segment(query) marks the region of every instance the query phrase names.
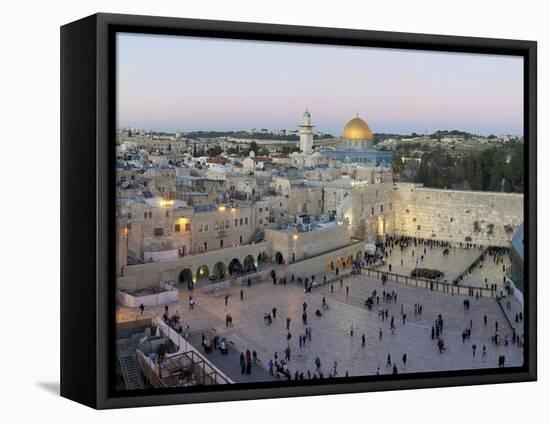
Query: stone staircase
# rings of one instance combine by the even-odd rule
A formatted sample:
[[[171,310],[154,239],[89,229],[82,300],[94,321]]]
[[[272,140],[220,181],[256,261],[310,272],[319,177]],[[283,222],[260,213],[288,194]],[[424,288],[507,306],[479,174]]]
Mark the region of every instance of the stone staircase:
[[[119,351],[118,357],[122,372],[125,383],[128,390],[140,389],[144,389],[144,384],[143,380],[136,357],[135,353],[129,349],[124,349],[126,350]]]

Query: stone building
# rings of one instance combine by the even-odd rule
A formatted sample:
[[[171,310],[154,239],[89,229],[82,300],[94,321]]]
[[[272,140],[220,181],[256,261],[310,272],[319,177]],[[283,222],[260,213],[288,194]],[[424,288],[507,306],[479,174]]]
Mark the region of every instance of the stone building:
[[[276,262],[281,264],[285,263],[289,264],[298,261],[332,250],[346,246],[351,243],[351,235],[349,225],[339,224],[335,222],[323,223],[314,222],[304,225],[288,225],[281,228],[272,227],[265,229],[265,240],[270,243]]]

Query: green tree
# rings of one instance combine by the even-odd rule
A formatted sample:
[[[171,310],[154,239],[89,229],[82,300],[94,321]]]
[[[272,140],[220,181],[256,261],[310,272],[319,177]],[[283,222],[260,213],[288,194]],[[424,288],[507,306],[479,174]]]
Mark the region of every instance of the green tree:
[[[211,147],[207,150],[207,152],[208,156],[213,157],[221,155],[223,153],[223,149],[218,145],[216,145]]]
[[[254,152],[256,155],[258,150],[258,146],[256,142],[257,141],[252,141],[250,144],[250,151],[254,151]]]

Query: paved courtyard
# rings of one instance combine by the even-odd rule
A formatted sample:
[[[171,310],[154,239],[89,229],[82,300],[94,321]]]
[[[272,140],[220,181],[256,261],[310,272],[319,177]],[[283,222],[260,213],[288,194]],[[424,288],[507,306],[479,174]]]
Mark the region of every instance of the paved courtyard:
[[[485,288],[486,284],[485,279],[487,279],[487,285],[496,284],[498,288],[503,287],[503,277],[505,274],[502,263],[495,263],[492,256],[487,256],[485,260],[481,264],[481,266],[476,266],[472,271],[472,272],[465,275],[460,283],[464,285]],[[507,268],[511,266],[510,258],[507,255],[504,259],[504,266]]]
[[[266,282],[248,287],[233,287],[225,293],[204,294],[196,290],[191,293],[196,302],[194,310],[188,308],[189,291],[180,291],[180,303],[170,306],[170,314],[178,310],[184,326],[189,325],[193,339],[199,339],[201,333],[212,331],[229,339],[237,351],[256,350],[261,365],[265,367],[276,351],[281,359],[287,346],[286,316],[291,317],[290,332],[291,361],[287,364],[292,373],[314,371],[316,356],[321,359],[321,370],[326,377],[333,372],[333,364],[337,362],[337,376],[352,375],[374,375],[379,367],[380,374],[391,373],[394,361],[399,373],[498,367],[498,355],[506,355],[506,366],[520,366],[523,361],[523,348],[511,344],[504,346],[505,335],[511,341],[512,331],[495,299],[459,296],[389,282],[384,285],[376,279],[360,274],[333,285],[334,293],[329,283],[308,293],[294,285],[275,285]],[[444,321],[443,339],[447,350],[440,354],[435,341],[431,339],[431,329],[439,313]],[[240,370],[238,353],[222,358],[216,356],[216,365],[233,376]],[[397,293],[397,302],[386,303],[381,300],[369,310],[363,304],[374,289],[381,298],[382,291]],[[306,326],[302,323],[302,305],[307,302],[308,327],[312,328],[312,338],[303,348],[299,347],[298,336],[305,333]],[[118,308],[117,319],[121,321],[139,319],[139,310]],[[270,326],[264,324],[264,314],[271,312],[273,307],[277,307],[277,317]],[[163,313],[163,307],[145,309],[145,315],[152,316]],[[463,343],[461,335],[465,328],[470,326],[472,320],[471,338]],[[495,332],[495,322],[498,322],[499,345],[495,345],[491,339]],[[225,327],[226,313],[232,314],[234,327]],[[258,381],[257,376],[243,376],[237,381]],[[378,313],[388,308],[388,319],[383,322]],[[414,304],[422,304],[422,315],[414,313]],[[390,329],[391,315],[395,318],[395,330],[393,335]],[[271,380],[264,370],[253,368],[253,373],[259,373]],[[468,297],[470,301],[470,309],[465,311],[463,302]],[[323,295],[329,307],[326,311],[321,308]],[[361,346],[361,334],[366,335],[366,347]],[[386,367],[388,353],[392,362],[392,367]],[[323,315],[319,317],[315,316],[315,309],[320,309]],[[407,322],[402,324],[401,305]],[[408,355],[406,365],[401,361],[404,353]],[[228,305],[224,306],[224,296],[229,294]],[[350,336],[350,325],[354,325],[354,337]],[[477,346],[476,354],[471,353],[473,343]],[[486,357],[481,356],[484,344],[487,352]],[[244,300],[240,300],[240,289],[244,291]],[[383,332],[381,341],[378,334],[381,328]],[[487,315],[487,327],[483,324]],[[518,334],[524,331],[517,327]]]
[[[472,264],[480,255],[481,251],[477,249],[450,248],[450,253],[447,255],[443,255],[444,247],[434,246],[419,246],[415,248],[413,244],[402,251],[398,247],[393,249],[392,253],[388,258],[385,264],[378,269],[388,272],[391,264],[391,272],[405,276],[410,276],[412,271],[416,268],[425,268],[436,269],[445,273],[441,280],[451,282]],[[423,260],[420,259],[424,256]]]

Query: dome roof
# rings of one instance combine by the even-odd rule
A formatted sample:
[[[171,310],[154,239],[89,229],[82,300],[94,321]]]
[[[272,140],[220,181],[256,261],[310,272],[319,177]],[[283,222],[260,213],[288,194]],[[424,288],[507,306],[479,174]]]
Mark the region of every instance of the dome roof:
[[[343,130],[342,137],[347,140],[372,140],[372,132],[370,128],[366,122],[360,118],[356,117],[349,121],[345,126]]]

